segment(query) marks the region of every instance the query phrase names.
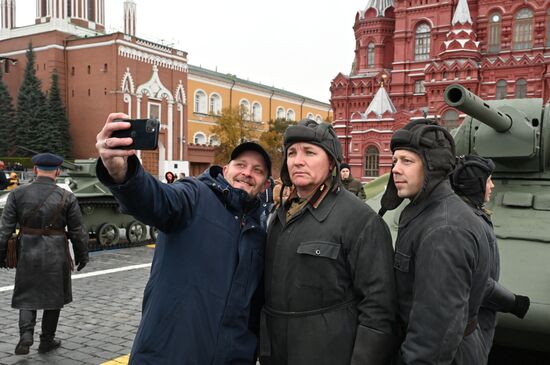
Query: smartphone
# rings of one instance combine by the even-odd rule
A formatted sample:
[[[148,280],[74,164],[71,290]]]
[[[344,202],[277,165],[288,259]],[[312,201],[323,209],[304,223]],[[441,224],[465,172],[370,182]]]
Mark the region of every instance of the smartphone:
[[[123,138],[131,137],[133,141],[132,145],[117,147],[123,149],[150,150],[157,150],[159,137],[160,123],[157,119],[119,119],[116,121],[122,121],[132,123],[129,129],[119,130],[112,132],[112,137]]]

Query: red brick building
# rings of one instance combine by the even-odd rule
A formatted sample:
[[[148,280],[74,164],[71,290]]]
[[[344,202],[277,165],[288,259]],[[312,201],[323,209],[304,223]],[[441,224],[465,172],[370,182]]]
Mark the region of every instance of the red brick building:
[[[461,120],[460,112],[444,104],[443,93],[448,84],[459,83],[485,99],[526,98],[541,98],[547,102],[550,96],[550,2],[533,0],[515,1],[509,0],[368,0],[366,8],[356,14],[354,28],[356,41],[355,58],[350,76],[339,73],[331,82],[331,103],[334,113],[334,124],[344,149],[345,158],[351,165],[353,175],[367,181],[391,170],[391,154],[389,143],[393,132],[412,119],[427,115],[449,128],[457,126]]]
[[[187,53],[182,51],[134,37],[136,17],[134,0],[124,0],[125,33],[105,34],[105,0],[36,0],[36,18],[34,26],[15,27],[15,0],[0,0],[0,60],[4,73],[3,79],[15,101],[23,76],[26,63],[26,51],[31,41],[35,52],[37,76],[42,80],[43,90],[48,90],[52,73],[55,69],[59,76],[59,82],[70,123],[74,158],[88,158],[96,156],[95,139],[109,112],[119,111],[127,113],[132,118],[158,118],[161,122],[161,132],[158,151],[140,151],[145,168],[155,175],[163,176],[165,171],[186,171],[187,157],[185,141],[187,114]]]

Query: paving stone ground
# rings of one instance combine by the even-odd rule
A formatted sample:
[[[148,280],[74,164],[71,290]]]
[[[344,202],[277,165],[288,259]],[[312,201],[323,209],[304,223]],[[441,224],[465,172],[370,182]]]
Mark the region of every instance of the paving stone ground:
[[[61,313],[56,335],[62,342],[61,348],[44,355],[37,353],[42,313],[38,311],[37,325],[35,329],[34,343],[28,355],[14,355],[14,350],[19,338],[18,323],[18,311],[11,308],[12,290],[0,291],[0,361],[0,365],[47,365],[103,364],[108,361],[123,357],[129,354],[141,315],[141,306],[144,288],[149,275],[150,267],[83,278],[73,279],[73,302],[64,307]],[[94,252],[90,253],[90,262],[84,270],[72,275],[141,264],[150,264],[155,250],[148,247],[135,247],[125,249]],[[13,286],[15,271],[1,269],[0,274],[0,287]]]

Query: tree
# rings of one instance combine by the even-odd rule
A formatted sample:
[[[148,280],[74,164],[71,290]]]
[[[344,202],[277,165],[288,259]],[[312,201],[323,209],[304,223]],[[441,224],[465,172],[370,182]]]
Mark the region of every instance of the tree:
[[[0,69],[0,155],[4,156],[14,149],[15,138],[14,121],[15,113],[12,102],[12,98],[8,91],[8,90],[2,79],[2,73]],[[7,59],[5,62],[9,62]]]
[[[41,88],[41,81],[36,77],[35,60],[35,56],[31,43],[26,53],[27,58],[27,62],[22,83],[17,98],[16,132],[15,140],[16,144],[41,152],[48,151],[48,141],[53,138],[51,129],[48,124],[47,107],[46,98]]]
[[[260,138],[260,142],[271,157],[272,161],[272,170],[275,177],[279,174],[282,164],[284,156],[283,136],[288,126],[297,124],[296,122],[282,119],[269,120],[269,129],[261,134]]]
[[[55,69],[52,75],[51,87],[48,94],[48,117],[52,138],[49,142],[49,151],[65,157],[65,158],[70,157],[71,151],[71,140],[69,130],[69,123],[59,90],[58,75]]]
[[[257,139],[261,132],[261,124],[249,120],[248,111],[241,106],[237,108],[228,107],[223,109],[216,126],[211,131],[219,138],[220,144],[216,150],[215,157],[215,163],[224,164],[228,162],[230,157],[231,151],[238,145],[243,142]]]

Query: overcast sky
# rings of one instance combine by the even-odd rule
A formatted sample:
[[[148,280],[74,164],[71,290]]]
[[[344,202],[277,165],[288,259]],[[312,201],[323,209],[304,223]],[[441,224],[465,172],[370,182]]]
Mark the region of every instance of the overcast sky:
[[[150,40],[164,43],[188,52],[188,62],[193,65],[200,66],[221,72],[235,74],[239,77],[301,94],[328,103],[330,82],[339,72],[349,73],[354,55],[354,36],[352,28],[357,11],[365,7],[367,0],[204,0],[200,1],[174,0],[136,0],[137,8],[136,36]],[[110,31],[123,30],[123,0],[106,0],[106,29]],[[17,27],[34,23],[35,13],[35,0],[17,0]]]

